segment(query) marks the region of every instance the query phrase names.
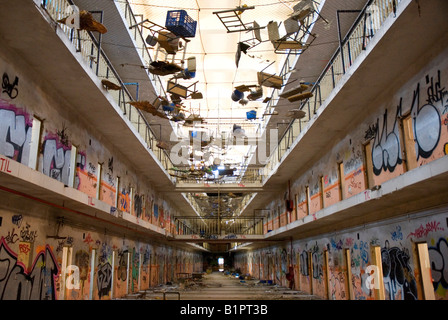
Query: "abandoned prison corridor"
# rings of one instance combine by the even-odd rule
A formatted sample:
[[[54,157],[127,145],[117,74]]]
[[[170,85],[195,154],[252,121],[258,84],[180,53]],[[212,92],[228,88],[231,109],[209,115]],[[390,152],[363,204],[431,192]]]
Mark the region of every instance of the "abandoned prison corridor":
[[[286,287],[261,283],[258,279],[243,280],[231,275],[227,275],[221,272],[203,273],[201,279],[192,280],[188,279],[182,280],[177,283],[155,287],[133,294],[126,295],[123,299],[143,300],[322,300],[320,298],[301,291],[292,290]]]

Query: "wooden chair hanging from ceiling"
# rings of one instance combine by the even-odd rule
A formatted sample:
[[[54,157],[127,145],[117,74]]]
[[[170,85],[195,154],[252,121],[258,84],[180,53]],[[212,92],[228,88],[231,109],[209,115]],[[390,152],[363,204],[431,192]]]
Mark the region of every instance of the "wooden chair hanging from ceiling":
[[[200,81],[197,81],[193,83],[188,86],[183,85],[177,82],[177,79],[173,78],[168,81],[167,86],[167,92],[171,94],[176,95],[185,99],[186,99],[193,96],[198,94],[198,92],[196,88],[196,84]]]
[[[253,6],[241,6],[234,9],[219,11],[213,12],[219,19],[227,30],[228,33],[247,31],[258,30],[265,28],[266,27],[261,27],[255,22],[244,23],[241,18],[241,16],[245,10],[250,10],[256,8]]]
[[[259,86],[271,87],[277,89],[281,89],[283,85],[283,77],[275,75],[276,74],[271,74],[264,72],[268,67],[274,63],[273,61],[272,63],[267,66],[263,69],[261,71],[257,72],[257,78]]]
[[[173,33],[166,28],[146,19],[144,21],[140,22],[129,27],[129,29],[140,26],[150,31],[150,35],[146,39],[147,44],[151,46],[157,45],[155,52],[154,58],[157,62],[159,54],[165,54],[164,59],[161,60],[169,61],[172,63],[178,63],[180,66],[184,60],[188,42],[191,41],[184,37],[178,36]],[[181,58],[175,57],[179,51],[184,51]],[[181,38],[185,43],[180,42]]]
[[[295,54],[302,54],[312,43],[315,40],[316,36],[310,32],[313,17],[313,13],[317,13],[324,21],[328,23],[319,13],[314,7],[313,0],[302,0],[293,7],[294,11],[289,18],[284,21],[283,24],[287,34],[281,37],[280,38],[278,30],[279,25],[275,22],[270,22],[267,27],[268,29],[269,39],[273,44],[275,53],[280,54],[286,54],[290,53]]]

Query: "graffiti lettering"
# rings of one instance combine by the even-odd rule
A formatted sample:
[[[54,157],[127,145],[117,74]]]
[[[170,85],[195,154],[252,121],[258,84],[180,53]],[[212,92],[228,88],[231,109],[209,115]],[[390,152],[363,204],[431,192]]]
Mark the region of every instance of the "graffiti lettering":
[[[322,279],[323,275],[323,262],[321,258],[320,260],[320,255],[317,250],[312,252],[312,260],[313,274],[313,278],[320,280]]]
[[[444,238],[440,238],[438,242],[435,247],[428,247],[429,255],[431,262],[431,274],[432,272],[434,291],[438,290],[440,287],[448,291],[448,241]]]
[[[8,104],[1,100],[0,101],[0,154],[17,161],[28,166],[29,155],[31,142],[32,122],[30,119],[28,114],[22,110],[17,108],[13,105]],[[2,171],[7,170],[6,164],[2,159]]]
[[[377,131],[375,135],[374,146],[372,149],[372,155],[373,171],[375,175],[380,175],[383,170],[393,172],[396,166],[402,163],[400,148],[399,131],[397,123],[398,118],[401,116],[401,100],[397,108],[394,125],[391,131],[389,133],[387,126],[387,109],[384,114],[381,134],[379,127],[379,118],[377,121],[376,127]]]
[[[309,276],[309,272],[308,268],[309,264],[308,255],[307,251],[304,250],[300,255],[300,273],[304,276]]]
[[[17,232],[16,234],[14,227],[10,233],[8,230],[8,234],[5,238],[5,239],[8,244],[12,243],[13,244],[17,242],[19,240]]]
[[[57,261],[48,245],[44,250],[38,253],[29,271],[24,269],[23,265],[17,262],[17,255],[9,249],[6,243],[2,237],[0,247],[0,269],[2,276],[0,279],[0,300],[56,300],[56,289],[55,282],[59,269]]]
[[[332,271],[330,281],[331,292],[331,296],[333,300],[341,300],[346,298],[345,287],[345,276],[343,272],[340,272],[334,273]]]
[[[432,221],[433,222],[429,222],[424,226],[422,225],[421,224],[419,228],[415,229],[415,231],[410,233],[407,237],[408,238],[412,236],[416,238],[420,238],[425,237],[431,232],[440,231],[444,231],[444,228],[440,226],[440,222]]]
[[[11,173],[9,166],[10,163],[8,159],[1,157],[0,160],[1,162],[0,167],[0,171],[7,172],[7,173]]]
[[[100,299],[104,296],[108,295],[111,289],[112,279],[112,267],[108,262],[98,266],[97,284],[98,290],[99,299]]]
[[[83,242],[88,244],[89,245],[93,242],[95,241],[93,240],[90,233],[89,232],[87,236],[83,241]]]
[[[12,218],[12,223],[18,226],[19,227],[20,227],[23,219],[22,215],[13,215]]]
[[[20,234],[21,240],[25,242],[34,242],[37,236],[37,231],[30,231],[30,225],[27,223],[25,227],[24,226],[20,232]]]
[[[30,246],[29,245],[29,244],[22,243],[20,244],[19,245],[19,252],[21,253],[28,254],[31,250]]]
[[[401,231],[401,226],[396,226],[395,232],[394,230],[391,234],[391,239],[395,241],[397,240],[401,240],[403,239],[403,235]]]
[[[6,72],[3,74],[2,83],[2,87],[3,91],[1,92],[7,93],[7,94],[11,99],[15,99],[18,95],[18,89],[17,89],[19,78],[16,76],[13,83],[10,83],[9,77]]]
[[[432,154],[439,142],[441,130],[441,119],[437,108],[432,104],[428,103],[420,107],[419,99],[420,89],[420,85],[418,84],[413,97],[411,108],[411,112],[413,119],[414,134],[416,143],[417,159],[418,160],[420,156],[424,158],[429,158]],[[433,99],[429,98],[427,99],[430,101]]]
[[[43,173],[46,175],[64,183],[64,184],[68,184],[70,164],[71,152],[71,148],[61,143],[57,138],[50,134],[45,139],[43,146]]]
[[[143,195],[138,195],[137,193],[134,197],[134,212],[135,212],[137,217],[141,217],[142,216],[143,208]]]
[[[123,281],[124,283],[127,279],[127,258],[128,250],[118,252],[119,260],[117,271],[117,279]]]
[[[442,101],[442,100],[444,96],[448,92],[445,88],[441,88],[441,76],[440,69],[439,71],[438,69],[436,82],[434,84],[434,79],[433,77],[429,78],[429,75],[426,75],[426,84],[429,85],[427,89],[427,100],[428,104],[432,104],[437,102]]]
[[[386,245],[381,250],[383,274],[384,282],[386,290],[389,294],[390,300],[394,300],[399,297],[403,300],[417,300],[417,283],[410,264],[410,255],[406,249],[403,250],[397,247],[390,248],[387,240]]]

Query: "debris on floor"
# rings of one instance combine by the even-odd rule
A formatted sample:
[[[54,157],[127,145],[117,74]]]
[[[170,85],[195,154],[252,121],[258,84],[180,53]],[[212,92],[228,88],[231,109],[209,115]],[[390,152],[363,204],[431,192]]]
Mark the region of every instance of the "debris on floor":
[[[205,273],[195,279],[191,277],[180,279],[143,290],[127,295],[121,299],[144,300],[219,300],[223,299],[248,300],[321,300],[321,298],[315,296],[299,290],[293,290],[275,283],[271,280],[259,280],[250,275],[231,272],[214,272],[210,273]]]

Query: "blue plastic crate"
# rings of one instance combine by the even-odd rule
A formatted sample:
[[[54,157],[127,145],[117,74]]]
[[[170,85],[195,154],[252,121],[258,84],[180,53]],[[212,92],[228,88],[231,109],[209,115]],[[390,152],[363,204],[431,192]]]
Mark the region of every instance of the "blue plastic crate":
[[[246,112],[247,119],[249,120],[256,119],[256,112],[255,110],[251,110],[251,111]]]
[[[185,37],[195,37],[196,29],[197,22],[190,17],[185,10],[172,10],[167,12],[165,27],[174,34],[178,36]]]

